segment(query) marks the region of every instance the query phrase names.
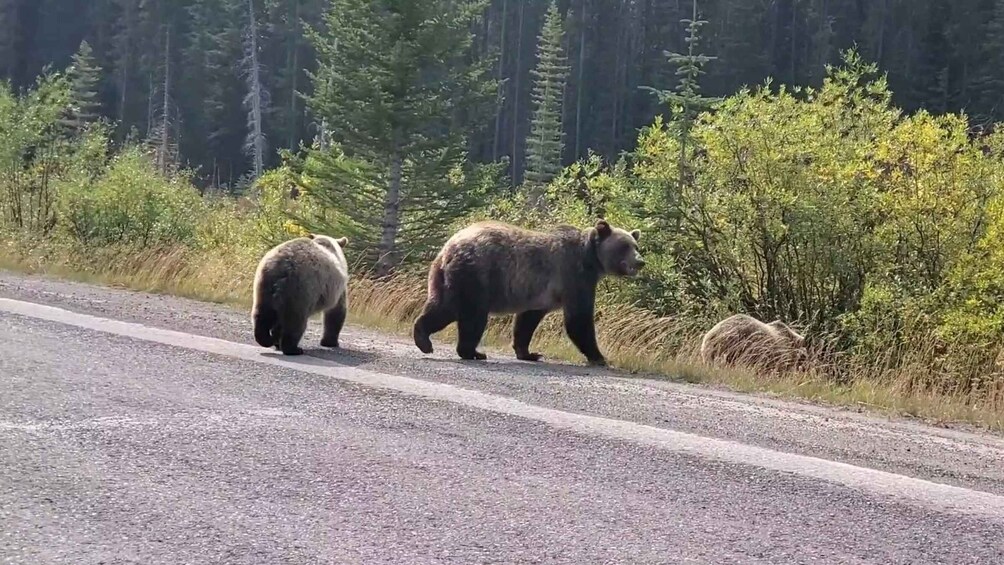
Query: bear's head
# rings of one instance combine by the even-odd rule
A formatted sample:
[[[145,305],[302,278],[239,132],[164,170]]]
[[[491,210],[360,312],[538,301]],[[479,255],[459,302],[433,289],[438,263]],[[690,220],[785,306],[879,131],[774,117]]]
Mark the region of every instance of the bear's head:
[[[337,254],[345,248],[349,240],[345,237],[337,239],[325,235],[309,233],[306,237],[312,240],[317,244]]]
[[[779,319],[767,324],[776,331],[778,336],[784,339],[789,343],[790,351],[794,356],[794,364],[796,368],[801,368],[809,359],[809,352],[805,336],[797,332]]]
[[[776,330],[781,335],[787,338],[793,347],[800,348],[805,347],[805,337],[794,330],[788,325],[779,319],[767,324]]]
[[[604,273],[620,276],[631,277],[636,276],[646,263],[639,252],[638,242],[640,237],[640,230],[629,231],[612,227],[604,220],[598,220],[593,230],[596,255]]]

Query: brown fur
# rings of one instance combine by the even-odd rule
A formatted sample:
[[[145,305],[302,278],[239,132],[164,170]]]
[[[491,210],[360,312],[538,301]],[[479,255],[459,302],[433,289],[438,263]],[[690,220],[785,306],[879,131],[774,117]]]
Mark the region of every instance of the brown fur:
[[[720,322],[704,335],[700,349],[702,360],[709,365],[715,364],[730,365],[738,364],[757,367],[769,370],[790,370],[800,365],[807,355],[804,336],[796,332],[779,319],[768,324],[744,314],[737,314]]]
[[[282,243],[270,250],[260,261],[255,274],[252,314],[255,339],[263,347],[275,347],[287,355],[298,355],[304,352],[299,346],[310,316],[324,311],[324,332],[320,344],[325,347],[339,347],[339,337],[347,312],[347,293],[348,273],[346,260],[342,249],[347,243],[347,238],[335,239],[321,235],[311,235]]]
[[[457,352],[463,359],[484,359],[486,355],[476,350],[491,314],[515,314],[513,347],[518,359],[536,361],[542,356],[529,352],[529,343],[536,328],[547,313],[560,309],[564,310],[566,333],[592,364],[603,365],[605,361],[596,344],[593,316],[596,284],[604,275],[635,276],[644,263],[636,246],[641,233],[613,228],[601,219],[594,227],[583,230],[569,226],[560,226],[549,232],[533,231],[494,221],[479,222],[459,231],[448,240],[430,266],[427,302],[414,327],[415,344],[425,353],[433,352],[430,336],[456,320],[459,334]]]

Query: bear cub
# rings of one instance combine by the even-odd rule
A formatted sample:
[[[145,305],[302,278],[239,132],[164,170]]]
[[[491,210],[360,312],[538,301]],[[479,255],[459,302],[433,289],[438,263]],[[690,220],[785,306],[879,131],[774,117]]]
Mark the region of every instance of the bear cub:
[[[705,334],[702,340],[700,351],[702,361],[709,365],[720,363],[726,365],[739,364],[752,365],[767,369],[784,371],[796,367],[808,357],[805,337],[780,320],[776,320],[768,324],[744,314],[736,314],[721,321]]]
[[[417,347],[426,354],[433,352],[430,336],[455,321],[458,327],[457,353],[462,359],[483,360],[487,357],[477,349],[491,314],[514,314],[513,348],[519,360],[538,361],[542,356],[529,350],[533,333],[547,313],[562,309],[566,334],[591,365],[601,366],[607,364],[596,343],[594,316],[596,287],[600,279],[607,275],[634,277],[645,264],[638,247],[639,230],[630,232],[612,227],[603,219],[585,230],[569,226],[559,226],[549,232],[533,231],[494,221],[478,222],[455,233],[445,244],[429,267],[427,300],[413,328],[413,336]]]
[[[339,336],[347,314],[347,299],[348,267],[343,251],[347,238],[336,239],[322,235],[309,234],[277,245],[264,255],[258,265],[255,276],[252,315],[255,341],[263,347],[274,347],[287,355],[300,355],[304,352],[298,345],[306,330],[309,318],[319,312],[324,312],[322,346],[339,348]]]

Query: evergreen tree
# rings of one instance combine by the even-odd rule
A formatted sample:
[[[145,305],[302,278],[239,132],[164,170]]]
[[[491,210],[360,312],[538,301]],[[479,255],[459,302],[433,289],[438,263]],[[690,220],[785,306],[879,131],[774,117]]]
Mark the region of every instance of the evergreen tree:
[[[946,0],[936,0],[931,2],[928,8],[926,29],[922,37],[923,55],[919,63],[919,77],[916,90],[916,107],[925,107],[932,112],[938,114],[948,111],[952,94],[950,81],[951,67],[951,50],[948,35],[949,18],[952,4]]]
[[[314,219],[324,231],[352,236],[361,249],[375,249],[376,274],[387,274],[400,262],[402,239],[410,250],[439,241],[450,220],[469,211],[473,195],[462,179],[473,177],[453,174],[466,168],[468,134],[488,122],[491,102],[495,99],[495,81],[489,77],[490,61],[472,61],[472,25],[486,4],[481,0],[332,0],[320,30],[309,32],[319,56],[318,71],[311,76],[315,90],[308,104],[317,121],[325,124],[333,143],[330,149],[315,148],[307,155],[308,178],[319,178],[317,185],[305,187],[308,194],[330,209],[325,217]]]
[[[229,159],[230,153],[224,151],[224,145],[235,141],[220,136],[229,129],[227,108],[238,94],[234,85],[236,78],[231,68],[239,53],[235,45],[238,39],[234,23],[237,14],[228,0],[194,0],[187,8],[189,27],[182,52],[186,67],[182,78],[185,95],[179,102],[180,111],[185,118],[183,129],[185,134],[182,149],[190,163],[202,167],[211,179],[211,185],[219,185],[218,168],[219,161]]]
[[[255,164],[243,153],[249,111],[241,104],[249,88],[240,73],[248,8],[245,0],[0,0],[0,69],[0,80],[9,80],[14,91],[29,89],[46,65],[65,66],[85,36],[104,74],[95,99],[108,117],[116,119],[119,141],[134,129],[145,135],[163,125],[164,29],[172,29],[171,101],[174,136],[184,163],[225,182],[244,176]],[[964,110],[982,122],[1004,121],[1003,18],[1000,0],[718,0],[698,5],[708,25],[700,28],[702,51],[719,59],[701,79],[702,91],[718,96],[763,84],[768,77],[814,85],[822,83],[826,63],[835,63],[840,49],[857,43],[863,55],[887,72],[896,103],[909,111],[924,108],[934,112]],[[563,159],[580,158],[594,150],[609,161],[633,146],[635,129],[650,122],[660,103],[638,86],[674,87],[664,50],[688,54],[684,35],[669,37],[671,27],[694,8],[682,0],[559,0],[558,5],[569,17],[564,48],[570,68],[565,96]],[[495,100],[495,118],[484,133],[466,131],[484,159],[510,158],[512,180],[523,180],[533,107],[536,37],[543,26],[551,2],[523,0],[490,0],[491,6],[473,28],[480,52],[492,44],[504,55],[493,76],[503,86]],[[259,64],[269,72],[265,82],[276,97],[274,107],[265,112],[263,133],[273,144],[293,149],[316,135],[320,117],[308,116],[302,95],[311,96],[310,73],[317,69],[317,53],[304,38],[304,25],[318,29],[329,0],[254,0],[261,38]],[[383,4],[376,2],[375,19],[385,19]]]
[[[102,69],[95,61],[92,49],[86,40],[81,42],[79,49],[73,57],[72,62],[67,71],[67,75],[70,81],[71,95],[66,115],[62,121],[63,126],[70,132],[78,133],[90,123],[97,121],[101,116],[101,102],[99,98],[99,86],[101,81]]]
[[[0,77],[9,77],[13,76],[16,68],[15,62],[17,37],[17,2],[14,0],[0,0]]]
[[[270,29],[276,41],[271,44],[272,57],[270,67],[273,71],[272,80],[274,97],[273,122],[282,131],[282,141],[289,150],[296,150],[303,134],[304,118],[302,92],[307,86],[305,70],[312,70],[315,57],[304,40],[304,22],[316,22],[323,10],[324,0],[284,0],[280,2],[270,2]],[[271,45],[265,44],[266,53]]]
[[[670,105],[675,115],[678,126],[678,137],[680,144],[680,153],[679,162],[682,182],[685,176],[690,135],[694,123],[699,113],[712,107],[718,99],[702,96],[699,79],[704,74],[703,67],[716,58],[698,53],[698,45],[700,38],[700,28],[708,22],[698,19],[697,0],[693,0],[693,14],[691,18],[681,20],[687,27],[688,34],[686,38],[687,54],[667,52],[666,55],[671,63],[677,66],[677,75],[680,79],[675,89],[671,91],[646,88],[656,94],[661,102]]]
[[[980,120],[989,120],[995,112],[999,112],[1004,109],[1004,0],[994,0],[993,14],[986,24],[986,35],[983,44],[983,58],[982,71],[976,79],[976,88],[980,102],[978,107],[983,110]]]
[[[556,4],[552,1],[548,9],[543,28],[538,40],[538,53],[537,64],[532,74],[535,80],[532,97],[533,112],[529,137],[526,142],[526,164],[525,179],[532,187],[532,196],[537,200],[531,204],[540,206],[540,188],[560,173],[562,164],[563,139],[562,116],[563,97],[569,69],[562,48],[564,34],[562,22]]]

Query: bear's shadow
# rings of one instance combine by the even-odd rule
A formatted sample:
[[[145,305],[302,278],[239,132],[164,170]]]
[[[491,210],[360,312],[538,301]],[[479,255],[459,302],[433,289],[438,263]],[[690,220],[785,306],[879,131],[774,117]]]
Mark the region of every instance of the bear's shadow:
[[[307,347],[302,346],[304,350],[304,354],[290,356],[282,354],[282,352],[272,349],[262,352],[262,356],[269,356],[300,364],[318,366],[329,366],[333,363],[341,366],[355,368],[377,361],[380,357],[377,353],[368,351],[349,349],[342,347],[336,349]]]
[[[587,376],[620,376],[618,372],[606,367],[599,367],[561,363],[545,358],[537,362],[521,361],[514,358],[508,359],[503,356],[489,356],[489,360],[480,360],[448,359],[429,357],[424,358],[424,361],[445,365],[452,365],[477,370],[509,375],[515,373],[537,377],[564,376],[582,377]]]

